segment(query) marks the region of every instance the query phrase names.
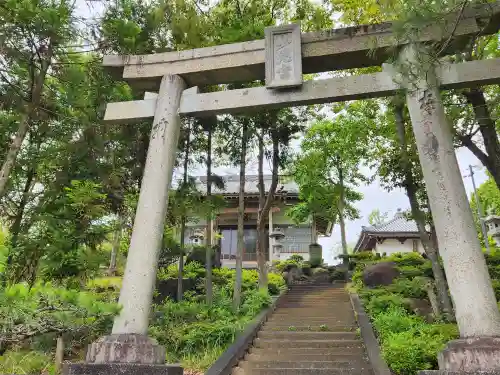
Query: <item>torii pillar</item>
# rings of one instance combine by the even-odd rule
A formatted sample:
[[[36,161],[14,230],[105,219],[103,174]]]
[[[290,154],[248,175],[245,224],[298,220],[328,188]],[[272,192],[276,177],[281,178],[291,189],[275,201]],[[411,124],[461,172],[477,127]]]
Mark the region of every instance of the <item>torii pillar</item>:
[[[407,79],[405,83],[407,103],[411,119],[437,235],[440,253],[442,257],[449,287],[454,302],[457,321],[460,333],[460,339],[449,342],[444,350],[438,355],[439,373],[448,375],[480,372],[492,374],[500,374],[500,315],[483,253],[477,235],[470,207],[455,154],[450,126],[447,121],[439,90],[439,84],[431,58],[424,48],[418,50],[419,46],[411,45],[403,51],[400,61],[415,79]],[[433,375],[436,371],[422,371],[421,374]]]
[[[118,373],[125,375],[134,375],[145,372],[149,375],[182,375],[183,369],[178,365],[165,365],[165,349],[147,335],[150,312],[156,280],[157,263],[162,240],[169,192],[175,160],[180,127],[179,108],[181,96],[186,86],[182,78],[175,75],[167,75],[162,78],[159,93],[156,99],[156,106],[147,157],[127,260],[119,301],[123,307],[120,313],[115,319],[111,335],[104,336],[89,346],[85,363],[68,365],[68,375],[84,374],[103,375]]]

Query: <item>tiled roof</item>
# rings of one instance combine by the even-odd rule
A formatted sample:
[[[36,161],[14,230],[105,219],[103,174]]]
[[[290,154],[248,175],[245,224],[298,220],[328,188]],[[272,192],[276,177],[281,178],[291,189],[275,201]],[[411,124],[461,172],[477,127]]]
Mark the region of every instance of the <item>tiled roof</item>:
[[[398,211],[393,219],[385,223],[379,225],[366,227],[362,228],[364,232],[379,233],[388,233],[392,232],[396,233],[413,232],[419,232],[416,223],[412,220],[408,220],[401,211]]]
[[[233,194],[239,194],[239,175],[227,175],[225,176],[221,176],[224,180],[226,189],[220,190],[214,185],[212,185],[212,193]],[[280,176],[278,185],[276,191],[283,193],[287,192],[288,194],[297,195],[298,193],[298,187],[291,177],[287,176]],[[247,175],[245,178],[245,194],[258,194],[258,175]],[[197,185],[199,190],[204,193],[206,192],[206,176],[197,177]],[[271,175],[264,175],[264,182],[266,193],[271,185]]]

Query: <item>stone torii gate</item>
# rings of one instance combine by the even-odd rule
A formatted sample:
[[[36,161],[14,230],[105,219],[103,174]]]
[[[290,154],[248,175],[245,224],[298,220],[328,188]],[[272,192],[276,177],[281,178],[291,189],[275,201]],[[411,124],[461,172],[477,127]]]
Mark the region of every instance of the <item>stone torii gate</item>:
[[[500,83],[500,59],[496,59],[435,66],[418,58],[418,48],[433,41],[445,41],[444,55],[460,51],[473,36],[497,33],[500,25],[500,3],[491,3],[486,6],[467,9],[459,15],[452,15],[444,25],[425,28],[413,44],[398,40],[391,31],[391,24],[372,25],[301,34],[299,24],[267,28],[265,39],[206,48],[139,56],[105,56],[103,64],[138,90],[147,91],[143,100],[107,104],[105,121],[124,123],[152,118],[153,122],[150,143],[119,302],[123,307],[121,314],[116,318],[111,335],[102,338],[89,347],[86,365],[70,365],[70,373],[95,372],[111,372],[130,373],[138,371],[183,373],[179,366],[164,366],[165,351],[146,335],[156,275],[157,261],[161,240],[180,127],[180,116],[206,116],[283,107],[389,96],[401,91],[405,92],[437,233],[439,246],[455,308],[461,338],[450,342],[439,358],[440,369],[455,372],[489,371],[500,374],[500,316],[454,151],[452,137],[438,90],[479,86]],[[387,60],[394,46],[401,49],[400,58],[419,78],[410,82],[398,74],[394,66],[383,64],[383,72],[302,82],[302,74],[381,65]],[[205,93],[199,92],[199,86],[263,80],[267,86],[261,87]]]

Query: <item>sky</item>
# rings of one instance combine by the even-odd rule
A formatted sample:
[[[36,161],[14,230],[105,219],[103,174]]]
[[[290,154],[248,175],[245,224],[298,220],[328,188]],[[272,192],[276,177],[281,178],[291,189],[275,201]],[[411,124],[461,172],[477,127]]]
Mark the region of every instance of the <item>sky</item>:
[[[361,218],[357,220],[351,221],[346,223],[347,242],[352,245],[355,244],[361,231],[361,227],[368,225],[368,216],[374,209],[378,209],[383,213],[387,212],[389,218],[392,218],[398,209],[409,210],[409,204],[408,199],[402,190],[398,189],[388,192],[383,189],[380,185],[380,181],[376,178],[370,185],[359,186],[359,191],[363,194],[363,198],[357,205]],[[456,150],[457,159],[461,170],[466,191],[469,197],[473,189],[469,169],[469,165],[477,166],[474,168],[476,184],[478,186],[487,179],[485,169],[474,155],[465,147]],[[341,253],[340,240],[340,231],[338,225],[333,228],[332,236],[320,238],[319,241],[323,248],[324,260],[330,264],[338,262],[334,258]],[[78,9],[77,14],[85,18],[97,16],[102,12],[102,7],[100,1],[76,0]],[[239,173],[237,168],[220,167],[214,169],[214,173],[221,175],[234,174]],[[256,161],[247,164],[248,174],[256,172]],[[200,167],[196,167],[190,172],[194,175],[204,175],[204,168]],[[300,138],[295,146],[297,147],[300,142]],[[368,174],[372,174],[371,170]]]

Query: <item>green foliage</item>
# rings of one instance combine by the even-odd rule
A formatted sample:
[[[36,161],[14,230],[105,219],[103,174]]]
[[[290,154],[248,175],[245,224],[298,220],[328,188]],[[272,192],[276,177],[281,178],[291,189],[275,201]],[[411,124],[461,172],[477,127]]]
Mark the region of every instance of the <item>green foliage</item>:
[[[5,230],[0,226],[0,282],[3,282],[5,277],[5,268],[7,265],[7,259],[10,252],[10,245],[9,238]]]
[[[418,278],[409,279],[397,278],[392,284],[385,287],[388,292],[394,293],[406,298],[412,298],[423,299],[427,297],[427,293],[425,287],[425,282],[422,278]]]
[[[0,292],[0,332],[2,339],[0,351],[21,343],[26,340],[32,340],[46,334],[56,333],[69,335],[76,340],[85,340],[110,327],[111,320],[119,311],[119,307],[113,303],[99,301],[94,294],[61,288],[54,287],[49,283],[44,284],[40,283],[29,289],[25,284],[16,284],[8,287]]]
[[[46,353],[35,351],[8,351],[0,356],[0,372],[4,374],[36,374],[47,373],[54,375],[55,373],[55,368],[53,359],[51,355]]]
[[[384,259],[384,261],[395,262],[399,266],[420,266],[427,262],[419,253],[413,252],[409,252],[407,253],[394,253]]]
[[[382,313],[393,307],[404,309],[406,308],[407,304],[402,296],[394,294],[388,294],[385,290],[382,295],[372,296],[369,300],[369,302],[366,306],[368,312],[373,316],[377,316]]]
[[[332,281],[337,280],[344,280],[346,279],[347,271],[342,269],[335,269],[331,272],[330,273],[330,278]]]
[[[178,303],[168,301],[157,307],[154,319],[150,328],[150,334],[166,347],[169,361],[183,361],[187,359],[203,368],[212,363],[217,357],[206,358],[202,361],[198,360],[193,361],[193,357],[207,357],[206,353],[220,354],[261,310],[270,304],[271,300],[268,294],[256,289],[243,293],[243,302],[240,310],[235,314],[232,307],[231,289],[226,286],[222,287],[216,286],[214,290],[214,300],[211,306],[197,300],[188,298]]]
[[[435,369],[437,365],[437,358],[436,354],[443,349],[447,342],[458,337],[458,330],[456,325],[452,324],[430,324],[426,323],[420,318],[413,315],[409,315],[406,310],[399,307],[392,307],[387,310],[378,314],[374,319],[374,325],[379,335],[382,345],[382,355],[395,373],[399,375],[412,375],[423,369]]]
[[[275,261],[273,262],[273,266],[278,272],[282,272],[289,271],[290,269],[295,267],[300,268],[303,266],[304,262],[302,257],[300,257],[301,259],[296,258],[294,259],[293,260],[292,257],[288,259],[283,261]],[[309,267],[310,269],[310,264],[307,264]]]
[[[189,263],[185,264],[183,272],[183,278],[197,278],[204,277],[205,271],[203,264],[198,262],[194,261]],[[177,279],[178,275],[178,264],[172,264],[164,268],[160,268],[157,274],[157,278],[161,280],[172,279]]]
[[[380,225],[387,221],[388,216],[388,212],[381,213],[379,209],[375,209],[370,213],[368,217],[368,221],[370,225],[375,226]]]
[[[425,271],[422,267],[412,266],[401,266],[397,268],[401,272],[401,277],[405,278],[412,279],[416,277],[423,276],[425,275]]]
[[[227,268],[214,268],[212,271],[212,280],[214,285],[226,288],[232,293],[234,289],[235,275],[235,270]],[[197,262],[190,262],[185,265],[183,276],[185,278],[200,280],[198,284],[203,285],[203,280],[205,276],[205,270],[203,265]],[[242,293],[257,289],[258,285],[258,272],[255,270],[250,270],[244,269],[242,272]],[[272,273],[268,273],[268,290],[271,295],[277,295],[282,291],[285,286],[285,282],[283,278],[280,274]],[[162,280],[171,279],[177,279],[178,275],[178,268],[177,264],[172,264],[165,268],[161,268],[158,273],[158,279]]]
[[[411,309],[409,298],[426,299],[427,295],[425,287],[426,279],[422,277],[432,271],[429,261],[414,253],[407,253],[403,254],[394,254],[382,261],[390,260],[397,264],[401,274],[391,285],[370,289],[364,287],[361,278],[361,272],[371,260],[358,263],[354,272],[353,281],[372,321],[380,343],[383,357],[395,375],[413,375],[423,369],[437,369],[437,353],[445,346],[447,342],[458,337],[458,327],[454,324],[429,323],[422,317],[415,315]]]
[[[303,256],[296,254],[292,254],[294,255],[290,256],[289,260],[292,262],[294,262],[298,264],[304,261],[304,260]]]

